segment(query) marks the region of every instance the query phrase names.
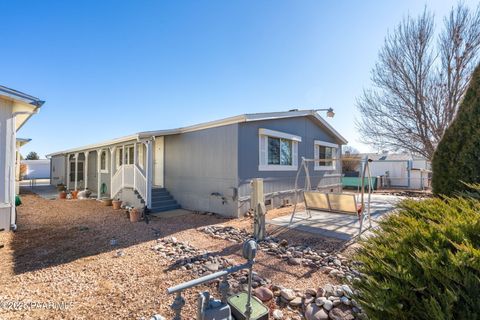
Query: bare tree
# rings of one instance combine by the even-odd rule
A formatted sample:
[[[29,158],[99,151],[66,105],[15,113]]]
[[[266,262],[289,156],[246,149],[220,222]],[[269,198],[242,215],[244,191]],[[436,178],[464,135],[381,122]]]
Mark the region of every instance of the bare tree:
[[[358,171],[360,166],[361,158],[361,157],[358,150],[351,146],[346,146],[342,148],[342,171],[343,173],[348,172]]]
[[[444,20],[443,28],[436,38],[435,32],[434,16],[425,9],[421,15],[415,18],[408,16],[386,37],[384,45],[379,53],[378,61],[372,71],[371,81],[373,85],[371,89],[364,90],[363,94],[356,100],[361,116],[356,125],[362,136],[362,142],[373,145],[376,149],[405,150],[431,159],[437,145],[446,129],[454,118],[467,87],[473,70],[479,61],[480,39],[480,5],[473,11],[460,2]]]

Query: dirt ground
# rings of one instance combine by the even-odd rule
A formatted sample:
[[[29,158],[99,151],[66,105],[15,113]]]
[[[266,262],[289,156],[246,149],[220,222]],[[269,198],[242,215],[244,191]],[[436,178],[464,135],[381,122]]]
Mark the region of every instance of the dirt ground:
[[[170,262],[151,249],[159,238],[174,236],[180,241],[185,241],[200,249],[206,249],[235,260],[239,263],[244,261],[240,254],[241,245],[224,240],[212,238],[195,229],[202,226],[217,224],[228,225],[251,230],[252,220],[248,218],[238,219],[225,219],[213,216],[191,214],[168,218],[155,218],[148,225],[143,222],[130,223],[123,211],[115,211],[110,207],[105,207],[95,200],[46,200],[36,195],[23,195],[23,204],[18,211],[18,232],[0,234],[0,242],[6,245],[0,251],[0,319],[138,319],[159,314],[171,319],[172,313],[170,306],[174,297],[166,295],[166,288],[194,278],[189,271],[169,270]],[[316,270],[300,266],[291,266],[281,260],[260,251],[254,269],[260,275],[271,279],[273,283],[297,289],[316,288],[327,283],[336,283],[334,279]],[[287,239],[290,243],[307,244],[318,249],[329,251],[337,250],[344,243],[331,239],[327,239],[274,226],[268,226],[268,234]],[[184,293],[186,304],[182,315],[186,320],[195,318],[196,294],[204,288],[198,287]],[[269,218],[290,213],[291,207],[269,211]],[[111,239],[116,239],[118,245],[112,246]],[[123,251],[123,256],[116,256],[119,250]]]

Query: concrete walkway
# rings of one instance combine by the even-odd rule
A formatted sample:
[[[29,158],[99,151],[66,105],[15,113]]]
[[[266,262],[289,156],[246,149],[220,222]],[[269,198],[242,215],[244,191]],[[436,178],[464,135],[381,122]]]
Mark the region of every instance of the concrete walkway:
[[[291,215],[281,216],[267,221],[267,223],[280,226],[291,228],[324,236],[345,240],[350,240],[358,234],[359,230],[359,222],[357,216],[352,214],[344,214],[321,211],[315,211],[311,210],[312,217],[310,219],[305,211],[300,211],[296,212],[291,226],[289,226]],[[393,209],[395,205],[402,197],[386,195],[378,195],[372,194],[371,201],[371,205],[372,227],[378,226],[376,222]]]

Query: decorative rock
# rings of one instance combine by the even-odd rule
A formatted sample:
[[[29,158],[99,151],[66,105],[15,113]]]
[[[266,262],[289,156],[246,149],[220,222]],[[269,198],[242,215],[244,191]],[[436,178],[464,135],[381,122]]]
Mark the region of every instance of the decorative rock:
[[[277,309],[275,309],[272,314],[273,318],[273,319],[278,320],[284,319],[283,318],[283,312],[281,310]]]
[[[324,291],[324,296],[329,296],[333,295],[334,289],[334,287],[330,284],[328,284],[323,287]]]
[[[343,291],[345,296],[349,297],[349,298],[353,296],[353,292],[349,286],[347,285],[342,285],[341,287]]]
[[[328,315],[325,311],[325,310],[318,306],[314,304],[311,304],[306,307],[305,314],[305,318],[308,320],[328,320]]]
[[[293,290],[289,289],[282,289],[280,292],[281,298],[282,296],[285,300],[289,301],[293,300],[296,296],[295,292]]]
[[[205,266],[208,270],[214,272],[218,271],[219,267],[219,264],[215,263],[206,263]]]
[[[301,263],[301,259],[297,258],[290,258],[288,261],[289,264],[292,265],[300,265]]]
[[[312,296],[316,296],[317,295],[317,291],[315,289],[309,288],[305,290],[305,293]]]
[[[255,296],[261,300],[262,302],[266,302],[272,299],[274,295],[273,296],[273,292],[269,289],[265,287],[257,287],[254,292]]]
[[[286,239],[282,239],[279,244],[279,245],[284,247],[288,246],[288,241]]]
[[[348,306],[352,304],[351,303],[350,299],[347,298],[349,297],[344,296],[340,298],[341,303],[343,303],[343,304]]]
[[[315,304],[320,307],[321,306],[322,306],[327,299],[326,297],[320,297],[315,300]]]
[[[328,311],[332,309],[333,307],[333,302],[327,299],[328,300],[325,300],[323,304],[323,308]]]
[[[293,307],[297,307],[301,305],[302,303],[302,298],[300,297],[295,297],[294,299],[290,301],[289,305]]]
[[[325,289],[324,289],[320,287],[316,292],[316,297],[324,297],[325,295]]]
[[[350,313],[345,312],[343,311],[339,308],[333,308],[328,314],[331,320],[353,320],[354,318],[354,316]]]

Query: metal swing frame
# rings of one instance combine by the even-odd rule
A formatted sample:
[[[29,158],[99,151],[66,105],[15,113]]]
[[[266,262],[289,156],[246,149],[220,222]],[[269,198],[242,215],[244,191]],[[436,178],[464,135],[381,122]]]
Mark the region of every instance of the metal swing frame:
[[[361,187],[359,191],[357,187],[357,194],[353,195],[354,199],[355,208],[357,208],[357,197],[360,196],[360,207],[357,211],[357,216],[360,223],[358,237],[365,231],[372,227],[371,216],[371,194],[373,189],[372,184],[370,168],[369,164],[372,160],[367,158],[364,161],[361,180]],[[315,189],[312,190],[308,164],[311,163],[339,160],[337,158],[327,159],[307,159],[302,156],[302,161],[295,178],[295,202],[292,214],[290,219],[289,226],[292,224],[297,208],[299,197],[299,193],[302,192],[304,196],[305,208],[309,218],[312,218],[311,210],[316,208],[309,208],[305,199],[304,191],[319,191]],[[305,184],[303,189],[299,189],[298,184],[299,177],[302,170],[305,170]],[[365,206],[365,178],[368,177],[368,194]],[[324,211],[335,213],[344,213],[346,211],[332,210],[329,203],[329,209]],[[368,228],[364,229],[364,225],[366,221],[367,218],[369,224]],[[329,193],[319,192],[319,194],[324,194],[328,197]],[[317,207],[316,210],[320,210]]]

